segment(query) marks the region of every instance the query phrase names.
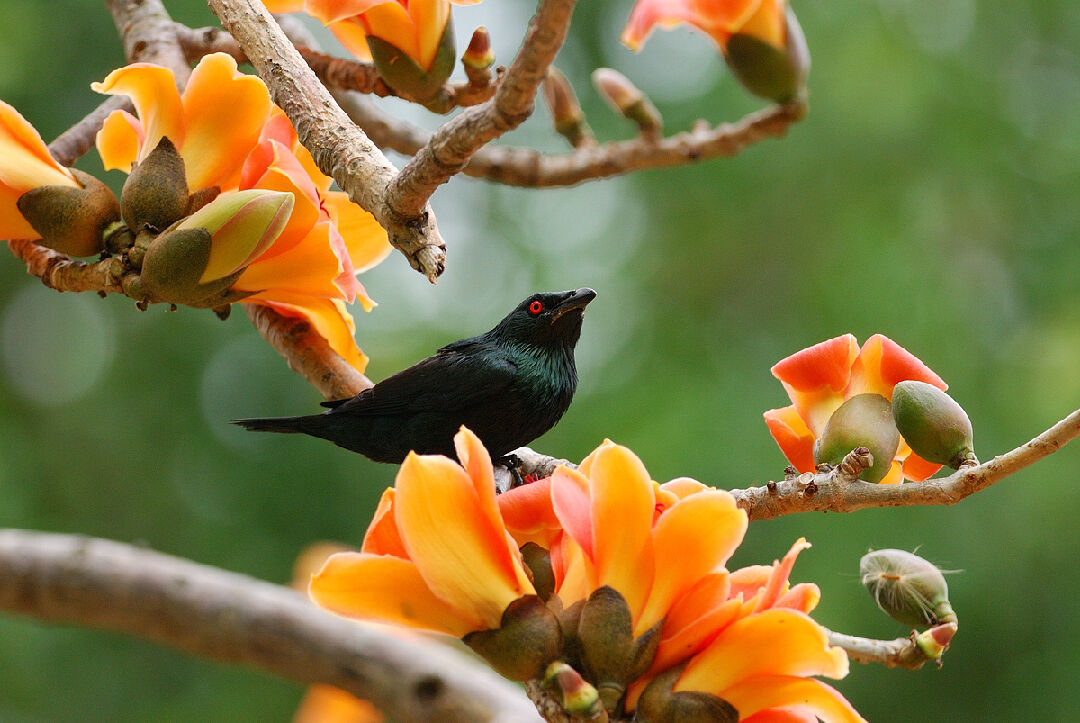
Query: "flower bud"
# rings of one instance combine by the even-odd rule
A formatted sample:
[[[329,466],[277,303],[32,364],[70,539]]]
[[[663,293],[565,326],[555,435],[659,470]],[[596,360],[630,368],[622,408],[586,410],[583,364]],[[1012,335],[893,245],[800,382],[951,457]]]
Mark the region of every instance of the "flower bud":
[[[948,599],[948,588],[944,576],[936,566],[919,556],[898,549],[882,549],[867,553],[860,559],[860,571],[862,582],[883,612],[899,622],[916,628],[957,622],[957,617]]]
[[[540,598],[534,595],[526,595],[512,602],[503,613],[498,628],[471,632],[463,638],[463,642],[484,659],[500,674],[512,680],[523,681],[541,677],[547,665],[560,655],[562,647],[562,640],[559,622]]]
[[[529,573],[530,579],[538,595],[542,600],[547,601],[555,591],[555,578],[550,557],[550,552],[533,542],[527,542],[520,550],[522,560]]]
[[[578,100],[566,76],[552,65],[543,83],[543,93],[551,114],[555,130],[570,142],[574,148],[595,143],[595,139],[591,130],[586,122]]]
[[[957,623],[951,622],[932,627],[917,634],[914,639],[915,643],[926,657],[933,661],[938,661],[940,666],[940,659],[949,646],[951,641],[958,629]]]
[[[601,709],[600,700],[596,689],[582,678],[580,674],[565,662],[557,661],[550,664],[545,671],[543,683],[547,687],[560,691],[563,710],[575,716],[586,718],[592,718],[598,716]]]
[[[597,68],[592,75],[592,81],[597,90],[615,111],[635,122],[644,134],[658,135],[662,129],[662,119],[658,111],[648,98],[627,78],[617,71],[609,68]]]
[[[684,721],[707,721],[719,723],[736,723],[739,719],[738,711],[728,702],[712,694],[700,691],[685,691],[673,692],[673,688],[685,668],[685,664],[664,671],[655,677],[646,687],[636,705],[634,720],[638,723],[680,723]]]
[[[847,453],[858,447],[863,446],[869,448],[874,460],[873,465],[862,473],[861,479],[873,483],[880,482],[888,473],[899,446],[900,435],[893,420],[890,402],[880,395],[868,393],[854,396],[843,403],[830,417],[820,438],[814,441],[814,463],[838,465]]]
[[[104,246],[104,232],[120,217],[120,206],[111,190],[95,177],[76,169],[69,169],[81,187],[54,185],[39,186],[23,193],[16,202],[18,211],[41,237],[41,245],[71,256],[84,257],[98,253]]]
[[[745,32],[736,32],[728,40],[724,49],[724,56],[729,68],[747,90],[756,95],[781,103],[788,103],[796,99],[803,91],[810,66],[810,57],[804,34],[793,11],[788,7],[785,13],[785,42],[783,47],[777,47],[762,39]]]
[[[389,86],[399,93],[419,102],[423,102],[434,97],[441,89],[453,70],[456,61],[453,35],[452,22],[448,19],[429,69],[422,68],[409,54],[387,41],[369,33],[366,38],[373,62],[381,77]]]
[[[483,26],[479,26],[474,32],[468,46],[461,59],[466,69],[481,70],[489,68],[494,62],[494,55],[488,30]]]
[[[189,200],[184,161],[170,140],[164,136],[143,161],[135,165],[123,186],[120,203],[124,222],[136,233],[147,228],[156,231],[164,230],[188,213]]]
[[[605,585],[593,592],[582,609],[577,631],[586,673],[595,684],[606,709],[610,712],[615,711],[625,692],[626,685],[643,674],[652,662],[659,642],[662,621],[635,640],[631,615],[625,599],[619,592]]]
[[[975,460],[972,437],[972,426],[966,413],[959,404],[947,394],[934,386],[920,381],[909,380],[898,383],[894,388],[892,410],[896,425],[904,439],[914,452],[927,461],[949,466],[957,470],[964,461]]]

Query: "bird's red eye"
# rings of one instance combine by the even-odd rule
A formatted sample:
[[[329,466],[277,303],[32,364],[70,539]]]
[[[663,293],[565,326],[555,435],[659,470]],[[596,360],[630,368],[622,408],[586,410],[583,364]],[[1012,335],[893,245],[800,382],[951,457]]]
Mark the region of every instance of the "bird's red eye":
[[[544,307],[541,301],[537,300],[533,300],[530,304],[528,308],[530,314],[535,316],[536,315],[543,311]]]

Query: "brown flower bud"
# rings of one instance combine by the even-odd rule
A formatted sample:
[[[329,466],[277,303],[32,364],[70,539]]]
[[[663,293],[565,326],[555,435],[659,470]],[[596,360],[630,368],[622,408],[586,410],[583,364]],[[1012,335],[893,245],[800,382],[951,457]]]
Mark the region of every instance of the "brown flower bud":
[[[523,681],[541,677],[547,665],[561,654],[562,646],[561,630],[557,619],[540,598],[534,595],[526,595],[512,602],[503,613],[498,628],[471,632],[463,638],[463,642],[481,656],[500,674],[512,680]]]
[[[188,211],[189,199],[184,160],[179,154],[171,140],[164,136],[142,162],[135,165],[123,186],[120,203],[124,222],[136,233],[146,229],[162,231],[184,216]]]
[[[36,187],[24,193],[17,200],[17,209],[41,237],[41,245],[72,256],[84,257],[98,253],[103,248],[105,231],[120,218],[120,206],[111,190],[95,177],[76,169],[69,169],[81,187],[54,185]]]
[[[494,55],[488,30],[483,26],[479,26],[474,32],[468,46],[461,59],[465,66],[474,70],[481,70],[489,68],[494,62]]]
[[[644,135],[659,135],[662,129],[662,118],[652,102],[624,75],[610,68],[597,68],[592,75],[592,81],[597,90],[615,111],[636,123]]]

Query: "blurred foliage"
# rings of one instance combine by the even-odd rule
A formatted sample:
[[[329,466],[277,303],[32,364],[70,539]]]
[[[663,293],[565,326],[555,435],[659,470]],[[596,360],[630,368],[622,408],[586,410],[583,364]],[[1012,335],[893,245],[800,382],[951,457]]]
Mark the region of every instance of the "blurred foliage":
[[[1080,225],[1080,5],[1062,0],[977,3],[973,0],[795,3],[813,54],[810,115],[782,141],[767,141],[737,157],[546,192],[510,189],[458,177],[432,200],[449,247],[449,270],[434,288],[395,255],[362,279],[380,307],[358,319],[358,339],[372,359],[368,374],[378,380],[457,338],[485,330],[531,291],[592,286],[598,290],[579,349],[582,382],[577,400],[560,425],[532,446],[577,460],[607,436],[633,448],[658,480],[685,474],[722,487],[743,487],[780,476],[785,462],[765,429],[760,413],[788,402],[769,365],[804,346],[845,332],[886,334],[923,359],[947,381],[974,421],[977,453],[985,460],[1028,439],[1076,407],[1080,398],[1080,256],[1074,249]],[[315,411],[318,395],[257,336],[241,311],[224,324],[205,311],[136,311],[130,299],[55,294],[27,276],[17,260],[0,258],[0,525],[102,535],[283,583],[300,548],[324,538],[358,545],[379,493],[396,472],[315,439],[250,435],[227,424],[230,418]],[[822,586],[821,622],[851,634],[892,638],[907,632],[879,613],[857,580],[858,559],[870,547],[904,547],[958,572],[949,581],[961,628],[942,670],[909,672],[859,665],[837,686],[870,721],[921,721],[1079,719],[1080,621],[1075,614],[1079,492],[1073,478],[1080,448],[1070,448],[955,507],[871,510],[849,515],[801,515],[753,525],[733,564],[768,563],[803,535],[814,543],[792,576]],[[50,627],[1,617],[0,720],[287,720],[301,693],[300,687],[251,671],[225,668],[112,634]],[[629,137],[629,123],[611,115],[588,85],[588,71],[600,64],[622,69],[658,102],[670,132],[697,119],[733,120],[756,105],[726,74],[707,40],[684,31],[657,32],[637,57],[616,43],[630,0],[583,2],[561,61],[600,137]],[[0,2],[0,96],[17,106],[49,140],[100,102],[87,86],[123,60],[110,18],[98,0],[65,0],[57,13],[35,0]],[[501,63],[517,48],[531,4],[491,2],[456,10],[462,37],[481,22],[491,28]],[[560,150],[543,110],[508,141]],[[214,22],[202,0],[165,0],[176,19],[198,26]],[[391,101],[392,108],[432,127],[437,119]],[[95,170],[94,153],[79,165]]]

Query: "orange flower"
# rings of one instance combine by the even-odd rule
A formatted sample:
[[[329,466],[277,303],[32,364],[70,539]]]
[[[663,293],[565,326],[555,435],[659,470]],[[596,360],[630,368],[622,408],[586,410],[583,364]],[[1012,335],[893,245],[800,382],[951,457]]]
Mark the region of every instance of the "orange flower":
[[[736,33],[748,34],[777,48],[784,48],[786,44],[785,14],[788,0],[638,0],[622,35],[622,41],[633,50],[639,50],[656,24],[669,28],[682,23],[686,23],[712,38],[721,49],[725,49],[731,36]]]
[[[944,391],[948,388],[944,381],[917,358],[880,333],[870,337],[860,349],[854,335],[847,334],[812,346],[782,360],[772,367],[772,374],[780,380],[793,403],[787,407],[766,411],[764,416],[770,432],[789,461],[801,472],[814,471],[813,443],[822,433],[830,417],[845,401],[858,394],[875,393],[891,401],[893,389],[900,381],[915,380],[931,384]],[[881,483],[898,483],[904,478],[919,482],[929,477],[942,467],[920,458],[901,440],[891,468]]]
[[[37,131],[11,106],[0,100],[0,238],[37,239],[41,236],[22,215],[16,205],[20,196],[32,189],[48,185],[80,187],[72,173],[53,159]]]
[[[461,465],[445,457],[408,455],[399,472],[393,489],[386,492],[359,553],[335,554],[311,581],[310,596],[319,605],[345,616],[367,618],[446,633],[461,638],[471,632],[498,628],[504,611],[514,601],[535,591],[521,562],[517,547],[499,516],[490,457],[477,437],[464,428],[454,439]]]

